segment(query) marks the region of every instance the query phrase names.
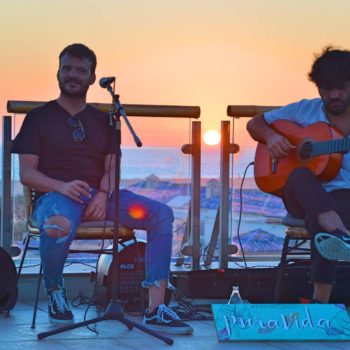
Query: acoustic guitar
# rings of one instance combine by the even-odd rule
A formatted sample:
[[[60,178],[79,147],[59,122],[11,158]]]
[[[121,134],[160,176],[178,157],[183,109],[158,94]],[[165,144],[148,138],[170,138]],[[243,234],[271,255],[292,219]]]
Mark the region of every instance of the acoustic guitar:
[[[288,156],[282,157],[277,160],[272,159],[266,145],[262,143],[258,143],[255,156],[254,169],[255,182],[261,191],[277,195],[281,195],[288,176],[296,167],[305,167],[310,169],[323,183],[332,180],[340,170],[343,154],[350,150],[350,139],[344,137],[340,131],[326,123],[322,122],[318,122],[306,127],[302,127],[292,122],[285,120],[278,120],[271,124],[273,129],[287,138],[296,148],[292,150]]]

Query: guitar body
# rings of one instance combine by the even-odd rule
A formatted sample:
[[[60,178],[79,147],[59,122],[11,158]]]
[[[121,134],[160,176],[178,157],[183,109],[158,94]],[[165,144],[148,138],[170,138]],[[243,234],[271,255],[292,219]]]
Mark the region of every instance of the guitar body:
[[[277,195],[281,195],[285,184],[290,173],[297,167],[305,167],[310,169],[321,181],[325,182],[329,181],[335,177],[340,169],[342,161],[342,154],[336,153],[326,154],[314,157],[303,159],[300,155],[301,146],[311,141],[320,142],[345,138],[340,132],[327,124],[322,122],[318,122],[307,127],[302,127],[292,122],[285,120],[278,120],[271,124],[273,129],[287,138],[296,148],[292,150],[288,156],[278,159],[275,173],[272,172],[272,159],[266,145],[262,143],[258,143],[255,156],[254,173],[256,183],[260,190]]]

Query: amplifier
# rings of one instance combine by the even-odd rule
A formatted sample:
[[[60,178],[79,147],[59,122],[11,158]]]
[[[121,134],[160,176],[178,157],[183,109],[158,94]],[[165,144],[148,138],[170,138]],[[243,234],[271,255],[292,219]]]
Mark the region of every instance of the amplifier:
[[[243,299],[247,299],[249,302],[256,303],[261,302],[266,303],[271,302],[273,297],[276,273],[274,269],[264,268],[254,269],[216,269],[182,272],[175,271],[171,273],[172,282],[177,290],[177,295],[184,296],[190,299],[221,299],[228,300],[232,291],[232,285],[239,286],[240,293]]]
[[[232,290],[232,285],[238,285],[242,298],[247,300],[252,303],[273,303],[277,274],[277,267],[263,268],[216,269],[193,271],[172,271],[171,278],[173,284],[177,289],[177,294],[192,299],[223,299],[228,300]],[[296,303],[300,302],[300,298],[306,298],[311,299],[313,291],[313,286],[311,280],[309,261],[304,261],[301,263],[295,263],[285,268],[282,282],[281,297],[281,303]],[[339,263],[337,273],[336,282],[333,289],[330,301],[332,303],[339,303],[350,304],[350,263]]]
[[[146,242],[141,240],[129,240],[118,245],[118,267],[117,271],[118,277],[118,300],[120,300],[125,311],[140,311],[148,301],[148,292],[141,287],[141,283],[144,279],[145,275],[145,254]],[[112,278],[111,274],[112,270],[112,254],[102,254],[97,263],[96,292],[97,303],[101,308],[105,309],[111,298],[111,294]]]

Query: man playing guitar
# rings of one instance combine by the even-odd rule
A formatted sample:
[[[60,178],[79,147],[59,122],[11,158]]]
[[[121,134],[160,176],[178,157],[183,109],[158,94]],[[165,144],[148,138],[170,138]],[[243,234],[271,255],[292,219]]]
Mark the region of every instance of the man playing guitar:
[[[306,166],[301,162],[289,173],[282,189],[277,194],[282,197],[285,207],[291,215],[297,218],[305,218],[308,231],[312,238],[312,260],[311,265],[314,288],[313,301],[323,303],[328,303],[335,278],[337,261],[350,261],[350,235],[348,230],[350,226],[350,153],[344,153],[344,149],[339,167],[339,171],[334,173],[333,178],[320,179],[310,167]],[[299,147],[294,140],[277,131],[273,124],[283,120],[291,122],[301,128],[310,128],[316,124],[323,125],[327,128],[337,130],[344,136],[344,140],[349,142],[350,135],[350,51],[334,49],[328,46],[315,60],[308,78],[317,85],[320,98],[300,101],[256,116],[248,122],[247,128],[252,138],[265,145],[271,159],[272,173],[278,172],[284,161]]]

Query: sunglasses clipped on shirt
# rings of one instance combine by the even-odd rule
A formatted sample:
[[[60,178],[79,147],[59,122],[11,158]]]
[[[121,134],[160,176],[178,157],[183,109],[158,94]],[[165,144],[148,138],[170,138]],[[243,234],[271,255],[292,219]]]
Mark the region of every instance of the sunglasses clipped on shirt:
[[[83,126],[79,118],[71,116],[67,120],[68,125],[73,128],[74,128],[73,133],[73,140],[76,142],[82,142],[85,138],[85,134]]]

